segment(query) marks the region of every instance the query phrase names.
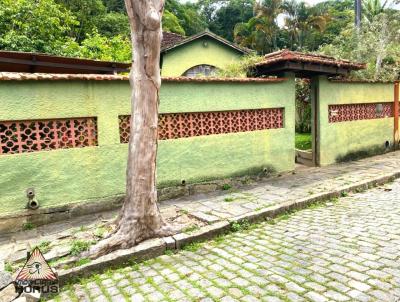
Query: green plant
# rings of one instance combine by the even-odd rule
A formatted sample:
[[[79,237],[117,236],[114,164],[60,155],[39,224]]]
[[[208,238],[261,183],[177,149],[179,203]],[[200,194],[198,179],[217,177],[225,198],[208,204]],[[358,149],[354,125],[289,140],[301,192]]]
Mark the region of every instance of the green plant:
[[[12,273],[13,271],[12,265],[8,262],[5,262],[5,268],[4,266],[5,271]]]
[[[340,193],[341,197],[347,197],[348,196],[348,192],[344,191],[343,191]]]
[[[191,225],[191,226],[186,227],[181,231],[185,233],[190,233],[195,231],[199,229],[199,226],[195,225]]]
[[[234,201],[234,198],[232,197],[225,197],[224,200],[226,202],[230,202]]]
[[[231,223],[231,230],[232,232],[236,232],[249,229],[250,228],[250,224],[248,220],[244,219],[242,220],[236,221]]]
[[[194,252],[196,252],[200,247],[201,249],[202,243],[198,242],[193,242],[188,244],[187,244],[182,247],[182,250]]]
[[[329,200],[329,201],[333,203],[335,203],[339,202],[339,198],[335,197],[334,197]]]
[[[107,230],[103,227],[100,227],[96,229],[93,234],[97,237],[102,238],[103,238],[106,231]]]
[[[297,149],[304,150],[308,150],[312,149],[312,140],[311,133],[296,133],[295,136],[295,148]]]
[[[90,246],[92,243],[91,241],[75,240],[74,240],[71,245],[70,255],[77,256],[81,253],[85,251],[89,250]]]
[[[80,226],[79,229],[80,232],[84,232],[88,230],[89,229],[85,226]]]
[[[238,289],[245,295],[251,295],[251,291],[245,287],[243,286],[239,286]]]
[[[233,77],[246,77],[246,75],[250,67],[251,67],[256,63],[260,62],[263,58],[263,57],[252,54],[249,55],[241,58],[241,60],[228,65],[223,69],[219,69],[217,72],[217,76],[220,77],[228,77],[226,78]]]
[[[215,244],[219,244],[223,242],[225,239],[225,235],[221,235],[223,234],[219,235],[213,239],[213,240]]]
[[[91,262],[91,259],[87,258],[83,258],[79,259],[76,263],[75,261],[75,266],[81,266],[87,264]]]
[[[228,190],[232,188],[232,186],[228,184],[223,184],[222,189],[223,190]]]
[[[37,246],[36,245],[33,249],[37,247],[38,247],[43,254],[48,253],[46,252],[50,251],[50,243],[52,242],[48,241],[44,241],[40,242]]]
[[[296,117],[295,126],[296,132],[301,133],[311,133],[311,84],[310,80],[306,79],[296,79],[296,90],[295,94],[296,102],[295,100]],[[301,150],[306,150],[305,148]]]
[[[165,255],[169,255],[169,256],[174,254],[174,250],[169,249],[167,248],[164,253]]]
[[[27,222],[23,224],[22,227],[23,230],[31,230],[35,228],[35,225],[34,224],[30,222]]]

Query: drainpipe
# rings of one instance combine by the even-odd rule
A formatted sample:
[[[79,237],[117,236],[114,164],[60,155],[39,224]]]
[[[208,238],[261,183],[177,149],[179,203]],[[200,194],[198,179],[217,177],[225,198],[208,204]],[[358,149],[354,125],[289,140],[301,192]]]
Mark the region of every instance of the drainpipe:
[[[400,141],[399,132],[399,81],[396,81],[394,84],[394,107],[393,105],[394,113],[394,131],[393,136],[394,134],[393,140],[394,138],[393,147],[394,145],[394,150],[397,150],[399,146],[399,139]]]

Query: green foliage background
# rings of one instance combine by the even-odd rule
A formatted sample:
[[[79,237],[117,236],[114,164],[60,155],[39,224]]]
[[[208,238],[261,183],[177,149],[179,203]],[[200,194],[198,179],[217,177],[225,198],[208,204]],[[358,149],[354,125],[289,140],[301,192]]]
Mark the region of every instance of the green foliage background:
[[[400,67],[400,13],[391,6],[392,1],[370,0],[363,0],[362,29],[354,30],[354,7],[353,0],[328,0],[311,6],[300,0],[199,0],[195,2],[187,2],[176,0],[166,0],[163,18],[163,30],[189,36],[208,29],[229,40],[251,49],[260,55],[285,48],[301,51],[323,53],[340,58],[366,62],[368,66],[367,70],[354,74],[357,78],[377,80],[391,80],[398,78]],[[0,49],[9,50],[39,52],[76,57],[127,62],[131,60],[130,30],[123,0],[0,0]],[[220,73],[230,74],[234,71],[243,74],[236,66]],[[242,67],[249,63],[247,58]]]

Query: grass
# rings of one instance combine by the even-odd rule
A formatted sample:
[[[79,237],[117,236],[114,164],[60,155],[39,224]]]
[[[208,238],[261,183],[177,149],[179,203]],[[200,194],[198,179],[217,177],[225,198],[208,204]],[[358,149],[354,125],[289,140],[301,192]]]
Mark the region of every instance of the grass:
[[[91,259],[87,258],[82,258],[78,260],[75,264],[75,266],[81,266],[87,264],[91,262]]]
[[[97,237],[99,238],[103,238],[105,233],[106,233],[107,229],[106,231],[106,228],[102,227],[100,227],[96,229],[93,234]]]
[[[295,136],[295,145],[296,149],[304,150],[308,150],[312,149],[312,144],[311,146],[312,140],[312,138],[311,133],[296,133]]]
[[[24,223],[22,226],[22,228],[25,232],[25,230],[31,230],[35,228],[35,225],[33,223],[29,222],[26,222],[28,223]]]
[[[181,231],[184,233],[191,233],[200,229],[200,227],[196,225],[193,225],[186,227]]]
[[[187,251],[195,252],[202,247],[203,242],[194,242],[190,243],[182,247],[182,250]]]
[[[236,221],[231,223],[231,230],[232,232],[236,232],[240,231],[247,230],[250,228],[250,222],[248,220],[242,219],[244,220]]]
[[[92,244],[92,242],[91,241],[75,240],[72,243],[70,252],[72,256],[78,256],[81,252],[89,250],[89,249]]]
[[[232,197],[228,197],[224,198],[224,201],[227,202],[233,202],[234,200],[234,198]]]
[[[229,190],[233,187],[231,185],[227,184],[223,184],[222,189],[223,190]]]
[[[344,191],[343,191],[340,193],[341,197],[347,197],[348,196],[348,192]]]
[[[42,241],[42,242],[33,248],[32,250],[37,247],[38,247],[40,251],[44,254],[45,254],[50,251],[50,243],[52,242],[48,241]]]
[[[12,273],[13,271],[12,265],[8,262],[6,262],[5,265],[4,270],[5,268],[5,271]]]

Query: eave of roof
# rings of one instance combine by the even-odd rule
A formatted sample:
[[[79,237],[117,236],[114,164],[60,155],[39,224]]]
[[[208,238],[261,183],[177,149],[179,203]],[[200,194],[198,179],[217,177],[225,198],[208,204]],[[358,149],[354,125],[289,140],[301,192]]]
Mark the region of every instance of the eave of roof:
[[[200,38],[205,37],[209,37],[218,41],[244,54],[248,54],[252,52],[252,50],[238,46],[238,45],[227,40],[209,31],[204,31],[186,38],[171,46],[167,47],[161,49],[162,54],[163,53],[188,43]]]
[[[129,76],[100,74],[55,74],[33,73],[22,73],[0,72],[0,81],[63,81],[67,80],[108,81],[129,81]],[[234,82],[239,83],[251,83],[282,82],[288,80],[285,78],[227,78],[205,77],[197,77],[193,78],[185,77],[163,77],[162,82],[175,82],[198,83],[226,83]]]
[[[59,73],[66,73],[70,74],[75,73],[98,73],[102,74],[106,73],[125,72],[129,71],[130,63],[126,63],[102,61],[58,56],[40,53],[9,51],[0,50],[0,70],[10,72],[24,72]]]
[[[288,61],[304,63],[313,63],[315,64],[332,66],[344,68],[352,70],[358,70],[366,68],[366,64],[353,62],[346,60],[338,60],[332,57],[322,55],[308,54],[289,50],[285,49],[280,51],[275,52],[265,55],[264,58],[261,62],[255,64],[254,66],[261,66],[265,67],[273,65],[279,62],[283,62]]]

